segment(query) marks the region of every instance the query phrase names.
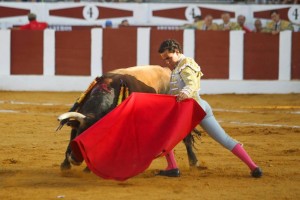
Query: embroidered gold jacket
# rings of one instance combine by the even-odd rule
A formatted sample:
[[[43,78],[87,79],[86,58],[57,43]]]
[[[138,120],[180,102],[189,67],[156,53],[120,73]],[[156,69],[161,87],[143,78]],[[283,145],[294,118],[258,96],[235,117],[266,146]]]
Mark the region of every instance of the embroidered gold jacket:
[[[242,30],[242,29],[239,25],[238,23],[234,22],[229,22],[228,25],[230,28],[230,30]],[[221,24],[217,27],[219,27],[219,30],[225,30],[225,26],[223,22],[222,24]]]
[[[170,94],[173,95],[177,95],[181,92],[185,93],[189,98],[193,98],[197,101],[199,102],[200,80],[201,76],[203,76],[203,74],[200,67],[194,60],[194,59],[186,57],[183,54],[179,62],[172,72],[171,76],[170,85]]]
[[[289,30],[294,31],[294,27],[293,26],[290,22],[285,20],[281,20],[279,26],[279,30],[281,31],[285,30]],[[275,23],[276,22],[272,21],[266,24],[266,30],[267,32],[271,32],[275,30]]]

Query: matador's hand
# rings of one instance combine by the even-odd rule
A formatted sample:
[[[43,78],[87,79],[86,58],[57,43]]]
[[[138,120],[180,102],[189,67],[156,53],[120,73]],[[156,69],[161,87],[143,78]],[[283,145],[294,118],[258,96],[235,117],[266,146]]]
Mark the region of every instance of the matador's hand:
[[[184,93],[183,92],[179,93],[179,94],[176,99],[178,102],[183,100],[189,97]]]

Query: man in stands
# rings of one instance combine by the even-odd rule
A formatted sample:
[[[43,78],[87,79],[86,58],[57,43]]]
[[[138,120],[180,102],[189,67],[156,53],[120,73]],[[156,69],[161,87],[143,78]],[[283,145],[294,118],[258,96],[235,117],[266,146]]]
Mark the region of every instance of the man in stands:
[[[197,29],[197,23],[201,22],[202,20],[202,16],[201,15],[197,15],[193,17],[194,21],[192,24],[184,24],[182,28],[187,29]]]
[[[246,17],[243,15],[239,15],[237,18],[237,22],[242,29],[243,30],[247,33],[252,31],[245,25]]]
[[[266,28],[265,27],[264,28],[260,19],[256,19],[254,23],[254,27],[253,32],[257,33],[261,33],[266,32]]]
[[[198,21],[196,24],[196,28],[199,30],[218,30],[218,25],[215,23],[213,23],[213,19],[212,15],[206,15],[204,19],[205,20]]]
[[[219,30],[241,30],[241,28],[238,23],[234,22],[231,22],[230,19],[231,18],[230,13],[226,12],[224,13],[222,13],[221,16],[223,23],[219,25]]]
[[[19,27],[20,30],[43,30],[47,28],[48,26],[48,24],[44,22],[38,22],[36,19],[36,15],[34,13],[30,13],[29,15],[28,13],[28,17],[29,23]]]
[[[280,15],[278,11],[276,10],[274,10],[270,12],[270,14],[272,21],[268,23],[267,24],[266,26],[267,32],[272,33],[274,35],[278,34],[280,31],[289,30],[294,31],[294,29],[293,25],[289,21],[283,20],[280,17]]]

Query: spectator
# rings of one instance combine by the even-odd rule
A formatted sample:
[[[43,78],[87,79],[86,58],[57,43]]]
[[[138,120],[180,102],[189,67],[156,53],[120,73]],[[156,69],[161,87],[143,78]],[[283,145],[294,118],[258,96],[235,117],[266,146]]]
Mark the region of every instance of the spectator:
[[[19,27],[20,30],[43,30],[47,28],[48,26],[48,24],[44,22],[38,22],[36,19],[36,14],[32,13],[29,13],[28,16],[29,23]]]
[[[105,28],[112,28],[113,26],[112,21],[110,20],[106,20],[105,23]]]
[[[299,4],[299,0],[283,0],[282,3],[283,4],[291,4],[291,3],[295,4]]]
[[[190,29],[197,29],[197,22],[198,24],[201,20],[202,22],[202,16],[201,15],[197,15],[193,17],[194,21],[192,24],[185,24],[184,23],[183,28]]]
[[[194,23],[198,23],[197,22],[202,20],[202,16],[201,15],[197,15],[193,17],[194,19]]]
[[[266,32],[272,33],[274,35],[278,34],[280,31],[289,30],[293,31],[294,29],[293,25],[289,21],[283,20],[281,20],[279,12],[276,10],[274,10],[270,12],[270,14],[272,21],[268,23],[267,22],[266,28]]]
[[[223,21],[223,23],[219,25],[219,30],[241,30],[241,28],[237,23],[233,22],[230,21],[230,14],[226,12],[222,14],[221,17]]]
[[[247,33],[251,32],[251,30],[246,26],[245,25],[246,17],[244,15],[240,15],[237,17],[237,21],[239,25],[242,29],[243,30]]]
[[[260,19],[256,19],[254,23],[254,27],[255,27],[253,30],[253,32],[259,33],[264,32],[266,32],[266,30],[262,25],[262,23]]]
[[[218,30],[218,25],[215,23],[213,23],[213,19],[212,15],[206,15],[204,19],[205,20],[199,21],[196,23],[196,28],[199,30]]]
[[[124,21],[123,19],[119,25],[119,27],[125,27],[129,26],[129,23],[127,19],[124,19]]]

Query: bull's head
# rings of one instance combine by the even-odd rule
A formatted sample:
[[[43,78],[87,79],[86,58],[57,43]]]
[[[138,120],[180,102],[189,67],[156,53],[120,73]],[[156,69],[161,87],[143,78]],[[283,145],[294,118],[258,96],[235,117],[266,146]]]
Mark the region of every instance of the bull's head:
[[[60,124],[58,128],[59,129],[65,124],[76,130],[77,134],[78,135],[105,115],[114,107],[113,105],[115,102],[115,89],[111,85],[112,80],[109,78],[100,78],[96,84],[85,98],[85,99],[80,106],[77,112],[68,112],[63,114],[58,117]]]

